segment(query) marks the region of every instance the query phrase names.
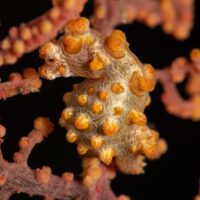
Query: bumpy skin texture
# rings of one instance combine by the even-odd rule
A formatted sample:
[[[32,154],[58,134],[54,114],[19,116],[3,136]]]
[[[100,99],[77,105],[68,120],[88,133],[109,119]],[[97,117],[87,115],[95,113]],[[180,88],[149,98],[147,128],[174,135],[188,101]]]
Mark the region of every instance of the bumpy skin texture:
[[[78,142],[77,146],[78,152],[82,155],[98,155],[99,159],[109,166],[114,156],[117,165],[120,170],[125,173],[138,174],[143,172],[144,162],[144,155],[150,159],[158,158],[166,149],[166,145],[164,141],[159,139],[158,133],[148,128],[146,124],[147,120],[144,114],[144,109],[150,102],[149,92],[154,89],[155,79],[155,73],[153,68],[150,64],[143,65],[129,49],[126,40],[125,34],[118,30],[113,31],[111,35],[106,38],[89,28],[89,21],[85,18],[79,18],[68,23],[65,29],[66,33],[59,40],[47,44],[40,49],[40,56],[44,58],[46,62],[40,69],[40,74],[47,79],[53,79],[57,77],[81,76],[87,78],[82,83],[73,87],[73,92],[65,94],[64,99],[67,106],[63,111],[59,123],[68,130],[66,137],[69,142]]]

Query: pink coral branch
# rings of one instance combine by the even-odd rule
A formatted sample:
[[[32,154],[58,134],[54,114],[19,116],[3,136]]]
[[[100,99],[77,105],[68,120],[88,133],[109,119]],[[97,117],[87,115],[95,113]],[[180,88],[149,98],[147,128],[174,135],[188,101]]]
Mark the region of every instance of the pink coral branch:
[[[95,0],[95,13],[92,19],[95,28],[101,32],[105,34],[109,34],[112,30],[112,29],[118,25],[123,24],[131,23],[136,20],[137,21],[144,23],[150,27],[154,27],[158,25],[162,25],[165,32],[174,35],[178,39],[186,39],[190,32],[193,23],[193,19],[194,1],[192,0],[154,0],[156,1],[148,0]]]
[[[189,102],[185,100],[183,100],[178,91],[175,84],[173,83],[169,73],[168,70],[158,70],[157,73],[158,80],[160,81],[163,86],[164,92],[164,93],[162,96],[162,100],[166,107],[168,111],[169,112],[170,112],[177,116],[182,116],[180,117],[186,118],[190,116],[192,108],[192,104]]]
[[[118,199],[111,190],[110,185],[110,181],[114,176],[115,174],[113,170],[108,168],[103,165],[95,158],[87,158],[83,160],[83,179],[79,181],[73,180],[73,173],[66,172],[60,177],[51,174],[51,168],[44,166],[40,169],[32,170],[27,164],[27,160],[31,152],[35,145],[41,142],[47,136],[52,132],[53,126],[51,122],[46,118],[40,118],[35,119],[34,125],[34,129],[29,133],[27,137],[23,137],[19,142],[20,151],[14,154],[14,163],[10,163],[4,160],[1,150],[0,153],[0,192],[1,200],[7,200],[15,193],[19,193],[21,192],[29,194],[30,196],[35,195],[40,195],[45,197],[45,199],[50,200],[56,199],[63,200],[69,199],[92,200],[102,200],[107,199],[112,200],[116,200]],[[1,124],[0,129],[0,147],[3,141],[2,137],[5,135],[5,129]],[[127,200],[126,196],[120,196],[119,199],[122,200]]]
[[[39,47],[43,44],[56,37],[58,33],[63,27],[68,20],[78,16],[82,10],[87,0],[76,0],[74,1],[64,0],[60,2],[47,12],[41,16],[33,20],[26,24],[22,24],[18,27],[12,27],[9,31],[9,36],[4,39],[0,42],[0,66],[3,65],[12,64],[16,63],[18,58],[22,57],[23,54],[31,52]]]
[[[6,98],[14,96],[20,94],[25,95],[30,93],[39,91],[40,86],[41,88],[42,83],[36,71],[32,68],[26,68],[24,71],[23,76],[19,73],[11,73],[9,77],[9,81],[1,83],[0,84],[0,100],[3,99],[5,100]]]
[[[179,58],[175,60],[172,64],[172,66],[167,68],[163,70],[157,70],[157,80],[162,84],[164,91],[162,96],[162,100],[165,105],[168,112],[180,117],[185,118],[190,118],[194,120],[200,120],[200,87],[199,89],[200,81],[200,70],[199,72],[200,50],[198,49],[194,49],[191,53],[190,57],[192,61],[193,62],[190,62],[183,58]],[[176,84],[181,82],[185,79],[187,75],[189,76],[189,80],[186,85],[186,90],[187,92],[190,96],[190,98],[186,100],[182,98],[177,89]]]
[[[140,0],[107,0],[95,0],[95,11],[94,15],[92,19],[93,24],[96,29],[105,34],[109,34],[115,26],[125,23],[130,23],[136,20],[137,20],[145,22],[146,19],[146,23],[148,18],[150,19],[150,15],[154,15],[154,22],[156,25],[160,23],[161,13],[159,9],[159,6],[158,1]]]

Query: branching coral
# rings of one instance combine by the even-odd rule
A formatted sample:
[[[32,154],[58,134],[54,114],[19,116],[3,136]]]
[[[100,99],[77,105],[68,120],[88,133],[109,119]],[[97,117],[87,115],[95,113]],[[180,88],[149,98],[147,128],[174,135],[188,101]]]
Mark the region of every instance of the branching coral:
[[[63,111],[59,120],[60,125],[67,129],[66,138],[69,143],[77,143],[78,154],[85,156],[82,163],[83,171],[80,180],[74,180],[73,173],[66,172],[60,177],[53,175],[50,168],[46,166],[33,170],[28,166],[27,161],[31,152],[35,145],[42,142],[53,130],[53,124],[46,118],[37,118],[34,123],[34,128],[26,137],[22,137],[19,142],[20,151],[14,154],[13,163],[6,162],[0,150],[0,199],[7,200],[15,193],[23,192],[31,195],[40,195],[49,200],[58,199],[63,200],[70,199],[93,200],[125,200],[130,199],[124,195],[116,197],[110,187],[110,181],[115,175],[117,169],[126,174],[139,174],[144,172],[145,158],[156,159],[166,152],[167,146],[165,140],[159,138],[159,133],[149,128],[144,111],[151,101],[149,93],[154,90],[156,83],[160,82],[164,89],[162,99],[168,112],[177,116],[194,120],[200,120],[200,49],[195,49],[190,53],[190,62],[184,58],[179,58],[174,61],[171,66],[157,71],[149,64],[142,64],[139,60],[130,50],[125,34],[119,30],[112,31],[114,27],[123,23],[130,23],[135,20],[142,22],[151,27],[162,25],[165,32],[173,35],[178,39],[187,39],[193,23],[194,0],[95,0],[95,13],[91,20],[94,28],[90,28],[89,20],[83,17],[77,18],[88,0],[53,0],[53,8],[38,18],[26,24],[22,24],[17,28],[12,26],[8,36],[0,42],[0,65],[14,64],[24,54],[32,51],[43,45],[39,51],[41,58],[45,59],[45,64],[38,69],[41,77],[51,80],[60,77],[86,77],[82,83],[73,86],[73,91],[65,94],[63,99],[67,107]],[[41,88],[42,83],[37,72],[31,68],[26,68],[23,73],[11,73],[7,82],[0,83],[0,100],[20,94],[24,95],[32,92],[36,92]],[[175,85],[182,82],[187,78],[186,92],[190,96],[187,100],[183,100]],[[0,124],[0,147],[6,132],[6,128]],[[57,40],[52,40],[61,32],[65,33]]]
[[[71,1],[63,0],[56,3],[55,6],[43,15],[26,24],[22,24],[18,27],[12,27],[9,31],[9,36],[4,39],[0,42],[0,65],[12,64],[16,63],[17,59],[23,55],[23,54],[28,53],[36,49],[45,43],[57,36],[57,34],[60,32],[67,21],[68,20],[78,16],[87,0],[75,0]]]
[[[105,34],[109,34],[113,28],[118,25],[123,24],[130,23],[136,20],[142,22],[151,27],[154,27],[161,24],[165,32],[174,35],[178,39],[183,39],[187,38],[190,32],[191,28],[193,24],[193,14],[194,6],[193,8],[194,0],[95,0],[95,13],[92,19],[95,28]]]
[[[177,58],[172,64],[172,66],[163,70],[157,70],[157,78],[163,86],[164,92],[162,96],[162,100],[166,107],[168,112],[180,117],[185,118],[190,118],[194,120],[200,120],[200,86],[199,88],[200,82],[200,49],[194,49],[190,55],[191,63],[184,58]],[[181,96],[176,88],[175,84],[180,83],[185,79],[188,74],[188,82],[186,85],[186,91],[190,96],[189,100],[184,100]]]
[[[41,86],[42,83],[39,77],[39,76],[35,70],[36,69],[30,68],[26,68],[23,72],[23,76],[19,73],[14,72],[9,75],[9,81],[1,83],[0,84],[0,99],[4,99],[5,100],[6,98],[14,96],[20,94],[24,95],[28,94],[32,92],[37,92]]]
[[[96,0],[95,3],[96,7],[94,16],[92,20],[95,28],[103,33],[107,33],[111,31],[113,27],[121,23],[129,23],[136,19],[145,23],[150,26],[154,26],[159,24],[163,24],[163,29],[168,33],[174,34],[178,39],[184,39],[188,37],[192,26],[193,16],[193,0],[163,0],[161,1],[157,0],[153,1],[149,0],[108,0]],[[44,14],[36,19],[25,24],[21,24],[18,28],[13,26],[9,31],[9,35],[0,42],[0,65],[11,64],[16,63],[17,59],[25,53],[31,52],[46,42],[54,38],[63,27],[68,20],[78,16],[87,0],[62,0],[58,1],[54,1],[54,7]]]
[[[60,76],[66,77],[73,76],[83,76],[88,78],[84,82],[74,87],[73,93],[65,93],[64,100],[67,105],[60,119],[60,124],[69,130],[66,136],[69,142],[78,142],[77,149],[80,155],[84,155],[88,152],[99,156],[100,160],[109,166],[113,157],[116,157],[116,163],[119,169],[125,173],[138,174],[143,172],[144,161],[143,155],[151,159],[158,158],[165,150],[165,146],[164,141],[159,139],[158,133],[148,128],[147,124],[147,119],[143,112],[145,107],[149,104],[150,100],[149,92],[154,89],[155,79],[155,73],[153,67],[148,64],[143,65],[128,48],[128,44],[124,33],[118,30],[113,31],[111,35],[105,38],[89,28],[89,21],[85,18],[80,18],[71,21],[67,24],[65,30],[66,34],[57,41],[52,42],[45,45],[40,49],[40,56],[45,58],[46,64],[39,69],[42,76],[51,80]]]
[[[97,158],[87,158],[83,160],[83,169],[82,180],[78,181],[75,181],[72,173],[68,172],[63,173],[62,177],[52,175],[51,169],[49,167],[45,166],[39,169],[33,170],[27,165],[27,160],[32,150],[36,144],[41,143],[43,139],[49,135],[53,131],[53,126],[49,119],[40,117],[34,121],[34,129],[26,137],[22,137],[19,142],[20,150],[13,155],[14,162],[10,163],[4,160],[2,153],[0,151],[0,194],[1,200],[7,200],[15,193],[19,193],[23,192],[28,194],[31,196],[35,195],[39,195],[43,196],[47,200],[59,199],[60,200],[72,199],[89,200],[103,200],[107,198],[111,200],[124,200],[129,199],[123,195],[117,198],[112,192],[110,188],[110,180],[115,176],[115,172],[110,168],[106,168],[99,162]],[[6,130],[4,126],[0,125],[0,146],[4,140],[2,138],[6,135]]]

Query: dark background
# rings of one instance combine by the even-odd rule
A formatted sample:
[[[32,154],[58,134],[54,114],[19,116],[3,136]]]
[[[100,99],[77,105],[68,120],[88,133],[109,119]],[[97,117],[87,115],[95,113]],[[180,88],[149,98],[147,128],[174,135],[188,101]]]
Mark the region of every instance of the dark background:
[[[167,140],[169,147],[167,154],[163,156],[160,160],[148,162],[145,175],[135,176],[130,176],[122,174],[118,174],[116,179],[112,183],[112,188],[116,194],[125,194],[129,195],[135,200],[192,200],[198,189],[200,173],[200,122],[194,122],[190,120],[183,120],[166,113],[165,109],[159,98],[162,88],[158,85],[155,91],[151,93],[152,99],[152,103],[146,110],[149,121],[153,123],[163,138]],[[55,124],[55,131],[41,144],[34,149],[29,159],[29,164],[33,169],[46,165],[50,166],[54,174],[60,175],[65,171],[73,171],[79,178],[81,174],[81,161],[76,151],[75,145],[68,144],[65,139],[65,130],[59,127],[57,122],[64,105],[62,101],[62,97],[64,93],[72,89],[72,84],[83,80],[78,78],[71,78],[65,79],[61,78],[54,81],[44,81],[41,92],[24,96],[20,95],[0,102],[0,122],[7,127],[7,133],[3,147],[4,156],[7,160],[12,161],[12,156],[14,152],[18,150],[18,142],[19,138],[26,135],[32,129],[33,120],[38,116],[48,116]],[[171,36],[165,34],[160,27],[154,29],[150,29],[142,24],[137,23],[120,27],[126,34],[132,50],[140,59],[143,62],[147,62],[153,64],[155,68],[162,68],[170,64],[172,60],[179,56],[188,56],[191,49],[196,47],[200,48],[200,2],[196,0],[196,12],[195,25],[192,31],[190,38],[185,41],[177,41]],[[52,6],[50,0],[30,0],[26,1],[20,0],[15,1],[11,0],[1,0],[0,9],[0,40],[6,35],[9,27],[16,25],[22,22],[26,22],[38,16]],[[19,60],[17,64],[1,68],[0,73],[2,80],[6,81],[9,73],[13,71],[17,71],[21,72],[23,68],[31,66],[37,68],[43,61],[38,58],[38,52],[36,51]],[[29,198],[27,194],[13,196],[13,200],[24,199],[42,199],[39,197],[35,197]],[[84,16],[90,16],[92,9],[92,0],[83,13]],[[181,84],[180,88],[181,92],[183,88]]]

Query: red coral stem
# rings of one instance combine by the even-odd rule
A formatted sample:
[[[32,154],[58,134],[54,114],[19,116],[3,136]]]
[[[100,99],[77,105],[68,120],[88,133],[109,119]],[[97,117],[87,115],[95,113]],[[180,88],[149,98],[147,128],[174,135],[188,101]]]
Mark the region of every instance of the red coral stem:
[[[27,160],[34,146],[42,141],[44,137],[51,133],[53,129],[52,123],[46,118],[39,117],[35,120],[34,125],[34,129],[29,133],[27,137],[23,137],[19,142],[19,146],[20,148],[19,152],[15,153],[14,157],[15,163],[10,163],[4,160],[2,153],[0,148],[0,193],[1,200],[8,200],[13,194],[22,192],[31,195],[39,195],[43,196],[47,200],[52,200],[56,199],[63,200],[69,199],[90,200],[103,200],[107,199],[112,200],[117,200],[117,198],[112,191],[110,187],[110,181],[115,175],[114,171],[110,168],[106,167],[100,163],[97,158],[87,158],[83,160],[83,180],[77,181],[73,179],[73,173],[65,172],[61,178],[52,174],[50,168],[45,166],[39,169],[33,170],[27,165]],[[0,147],[3,141],[0,137]],[[3,132],[3,128],[1,128],[0,131]]]
[[[14,96],[20,94],[25,95],[30,93],[39,91],[40,86],[41,88],[42,83],[36,71],[32,68],[28,68],[24,70],[23,78],[22,75],[19,73],[11,73],[9,77],[9,81],[1,83],[0,84],[0,100],[3,99],[5,100],[6,98]]]

